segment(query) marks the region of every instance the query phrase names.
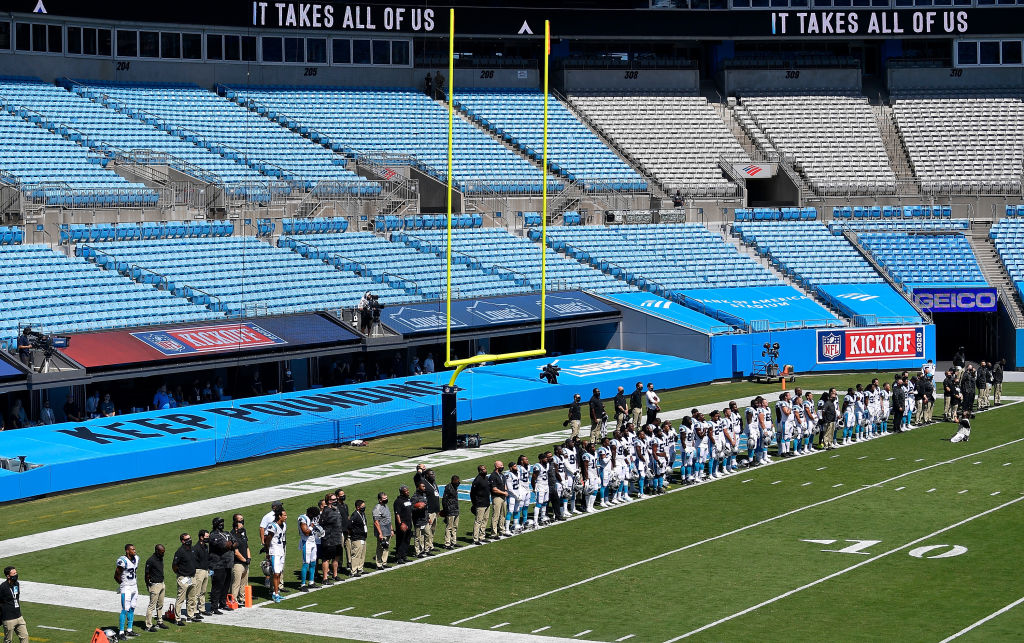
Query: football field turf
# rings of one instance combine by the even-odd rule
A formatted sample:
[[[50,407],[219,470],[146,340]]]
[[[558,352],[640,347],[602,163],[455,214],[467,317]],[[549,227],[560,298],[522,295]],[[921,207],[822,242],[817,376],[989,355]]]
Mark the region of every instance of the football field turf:
[[[738,640],[877,640],[940,641],[973,625],[1024,597],[1018,566],[1024,552],[1019,536],[1024,526],[1024,427],[1017,420],[1024,405],[1011,405],[978,415],[970,442],[949,444],[953,425],[941,424],[740,473],[721,480],[614,508],[481,547],[470,547],[307,594],[292,591],[281,604],[259,608],[350,616],[601,641]],[[195,488],[147,499],[161,488],[174,492],[203,474],[211,479],[232,470],[237,484],[253,484],[265,471],[321,461],[351,467],[415,456],[428,433],[397,436],[389,447],[368,451],[326,449],[23,503],[0,510],[5,518],[29,519],[11,535],[29,534],[60,523],[59,513],[32,510],[82,506],[82,501],[110,503],[94,520],[202,496]],[[209,526],[209,517],[183,517],[180,522],[132,530],[16,557],[22,579],[110,590],[113,562],[125,542],[135,542],[145,559],[155,542],[174,543],[177,532]],[[778,389],[738,384],[691,388],[663,395],[674,409],[735,397],[743,404],[756,392]],[[1024,619],[1024,605],[1016,605],[964,633],[959,640],[1016,640]],[[548,431],[564,414],[560,409],[479,424],[506,438]],[[249,638],[225,638],[216,625],[203,625],[146,636],[175,641],[290,640],[298,636],[247,630]],[[394,497],[397,486],[410,481],[411,473],[348,487],[348,500],[371,499],[381,487]],[[90,620],[90,612],[27,604],[29,623],[46,624],[52,610],[68,610],[66,619]],[[870,380],[868,375],[800,379],[808,388]],[[439,481],[456,472],[468,480],[477,463],[470,460],[438,469]],[[286,501],[291,524],[318,493]],[[287,578],[295,586],[297,536],[291,534]],[[252,532],[265,506],[244,508]],[[467,506],[459,530],[464,535],[472,526]],[[1006,395],[1024,394],[1024,387],[1007,384]],[[245,610],[231,621],[243,625]],[[266,591],[254,587],[259,603]]]

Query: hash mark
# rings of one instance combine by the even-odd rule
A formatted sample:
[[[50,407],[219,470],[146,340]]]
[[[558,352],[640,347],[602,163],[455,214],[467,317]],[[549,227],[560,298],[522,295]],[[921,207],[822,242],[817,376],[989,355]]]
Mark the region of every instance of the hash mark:
[[[338,610],[337,610],[333,613],[337,614],[341,613],[354,609],[354,605],[349,607]]]
[[[897,488],[896,487],[895,491],[899,491],[904,489],[907,487],[903,486],[902,486]]]
[[[864,455],[866,456],[861,456],[856,459],[861,460],[867,458],[868,456]]]
[[[961,494],[965,493],[969,490],[965,489],[958,492],[958,495]]]
[[[504,622],[500,623],[490,627],[492,630],[500,628],[506,626],[510,624],[509,622]]]
[[[770,484],[775,485],[781,483],[781,480],[778,480],[772,483]]]
[[[545,626],[540,628],[539,628],[532,631],[531,633],[537,633],[550,629],[550,626]]]
[[[317,603],[313,603],[301,607],[295,608],[298,610],[303,610],[308,608],[313,607],[317,605]]]
[[[589,629],[578,633],[572,636],[574,637],[571,638],[577,638],[589,633],[593,631]]]
[[[411,619],[409,620],[413,621],[417,621],[425,618],[430,616],[430,614],[425,614]]]
[[[800,486],[807,486],[813,483],[809,481],[804,483]]]
[[[925,492],[927,493],[931,493],[937,490],[935,489],[937,488],[932,488]]]
[[[822,467],[817,468],[817,471],[820,471],[825,469],[828,468],[824,466]]]
[[[990,496],[995,496],[1000,494],[1000,491],[998,491],[991,493]]]
[[[635,636],[635,634],[629,634],[614,640],[617,643],[621,643],[619,642],[625,641]]]
[[[924,458],[918,458],[920,459],[916,459],[915,462],[920,462],[924,461]]]
[[[746,479],[748,480],[743,480],[742,483],[747,483],[752,481],[752,479]]]
[[[1008,463],[1005,463],[1001,466],[1009,466],[1013,463],[1010,462],[1006,462]]]
[[[375,618],[384,615],[391,613],[391,612],[391,610],[384,611],[371,615],[371,617]]]
[[[833,484],[832,488],[837,488],[844,485],[842,484],[844,483],[839,483],[834,485]]]
[[[975,465],[981,464],[981,461],[977,461],[975,462],[971,463]]]
[[[886,461],[891,461],[895,459],[895,457],[891,457],[886,459],[888,460]]]

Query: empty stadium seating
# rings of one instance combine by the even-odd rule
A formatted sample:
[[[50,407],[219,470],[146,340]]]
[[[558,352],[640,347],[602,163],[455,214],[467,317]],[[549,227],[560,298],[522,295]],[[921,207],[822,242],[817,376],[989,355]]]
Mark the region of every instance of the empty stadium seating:
[[[252,182],[265,184],[268,177],[236,160],[229,159],[197,144],[196,139],[187,140],[159,128],[154,124],[108,108],[99,103],[57,86],[40,82],[0,80],[0,93],[14,104],[30,109],[56,125],[56,132],[71,140],[108,157],[123,153],[144,150],[170,155],[169,164],[184,172],[194,172],[191,166],[212,174],[214,179],[227,185]]]
[[[418,91],[407,89],[269,88],[223,88],[226,97],[252,108],[345,154],[381,153],[410,156],[420,169],[441,180],[447,177],[447,139],[448,117],[446,108]],[[462,119],[456,118],[454,122],[453,176],[459,190],[472,193],[485,191],[536,194],[541,192],[541,170]],[[551,180],[549,190],[557,190],[561,184]]]
[[[539,292],[541,288],[541,253],[538,245],[499,228],[484,228],[463,231],[452,237],[453,253],[470,258],[485,269],[501,273],[507,271],[526,281],[529,291]],[[620,279],[570,259],[549,248],[545,249],[547,272],[547,289],[552,290],[565,290],[582,289],[600,293],[614,293],[625,292],[636,289]],[[445,232],[427,232],[414,235],[400,235],[396,237],[421,250],[443,256],[445,249]]]
[[[386,216],[380,216],[375,219],[374,228],[376,232],[387,232],[404,229],[409,230],[424,230],[447,229],[447,215],[422,214],[420,215],[396,216],[392,215]],[[452,214],[452,229],[458,229],[478,227],[483,226],[483,216],[478,214]]]
[[[178,294],[203,300],[208,296],[210,307],[234,316],[247,313],[278,314],[353,307],[367,290],[373,290],[386,301],[403,301],[411,298],[404,289],[375,281],[370,277],[302,257],[286,248],[273,247],[255,237],[236,237],[185,239],[154,239],[146,241],[101,242],[78,246],[84,256],[102,264],[112,264],[118,271],[134,274],[141,272],[165,278],[169,289]]]
[[[719,156],[735,163],[750,163],[750,158],[705,97],[670,94],[625,93],[573,94],[569,101],[580,111],[608,138],[652,174],[669,193],[680,191],[683,195],[701,197],[727,196],[735,193],[737,186],[725,177],[718,164]]]
[[[1003,218],[990,230],[990,236],[993,240],[997,252],[1010,278],[1013,282],[1019,295],[1024,299],[1024,219],[1008,218]]]
[[[598,226],[548,227],[548,244],[554,249],[638,287],[661,295],[676,290],[710,288],[770,286],[784,285],[777,277],[700,224],[665,224],[610,227]],[[539,239],[539,231],[530,235]]]
[[[879,220],[875,219],[863,220],[835,220],[828,224],[833,231],[846,229],[857,231],[876,231],[880,232],[891,231],[935,231],[948,230],[953,231],[970,229],[970,219],[948,219],[944,220],[934,219],[913,220],[901,219]]]
[[[753,245],[759,253],[770,258],[778,268],[800,282],[809,286],[857,283],[883,283],[884,279],[876,272],[858,250],[843,237],[834,235],[824,223],[799,221],[753,222],[735,224],[733,230],[744,242]]]
[[[1021,193],[1021,167],[1024,160],[1024,106],[1019,97],[952,94],[942,95],[928,94],[920,95],[916,93],[894,96],[893,111],[915,173],[924,192]]]
[[[548,103],[548,163],[552,170],[572,181],[581,181],[586,189],[599,190],[646,190],[646,181],[591,131],[564,104],[550,96]],[[455,104],[482,126],[489,129],[536,160],[541,160],[543,153],[544,96],[540,92],[528,90],[491,90],[461,89],[456,93]]]
[[[330,232],[344,232],[348,229],[349,225],[348,221],[342,217],[318,217],[314,218],[282,218],[282,234],[286,235],[299,234],[314,234]]]
[[[296,183],[301,189],[310,189],[322,182],[338,182],[343,190],[369,194],[380,191],[379,185],[368,181],[346,168],[346,159],[255,112],[246,109],[211,92],[191,84],[127,84],[86,81],[74,86],[83,95],[186,140],[190,139],[214,153],[245,164],[264,175]]]
[[[103,241],[208,237],[232,236],[234,229],[234,223],[227,221],[196,221],[192,222],[172,222],[168,223],[146,222],[139,224],[128,223],[110,224],[105,223],[92,225],[88,224],[62,224],[59,228],[59,238],[61,244]]]
[[[985,280],[967,238],[961,234],[912,234],[904,232],[861,232],[858,240],[889,273],[896,280],[907,288],[939,284],[965,286],[986,284]]]
[[[758,207],[754,208],[735,208],[734,215],[736,221],[753,221],[784,220],[788,221],[801,220],[809,221],[817,219],[817,210],[813,207],[789,207],[775,208]]]
[[[49,333],[69,333],[111,328],[198,321],[219,318],[224,316],[164,290],[130,280],[114,271],[108,271],[80,258],[66,256],[41,245],[0,246],[0,260],[4,267],[4,278],[0,285],[0,295],[4,302],[0,320],[0,340],[13,345],[20,326],[30,325],[36,330]]]
[[[820,193],[893,194],[896,189],[896,176],[891,167],[872,108],[864,96],[818,95],[782,95],[778,96],[743,96],[738,109],[746,113],[771,143],[773,150],[792,159],[794,166],[803,173],[811,187]]]
[[[24,239],[24,228],[17,226],[0,226],[0,245],[15,245],[23,243]]]
[[[952,207],[948,205],[912,205],[900,206],[887,205],[883,206],[833,206],[832,211],[833,218],[839,219],[925,219],[952,218]]]
[[[58,125],[45,119],[41,115],[4,99],[0,108],[0,169],[19,182],[20,189],[28,196],[48,205],[68,207],[139,207],[158,204],[158,194],[141,183],[132,183],[104,166],[103,159],[88,149],[51,131]]]

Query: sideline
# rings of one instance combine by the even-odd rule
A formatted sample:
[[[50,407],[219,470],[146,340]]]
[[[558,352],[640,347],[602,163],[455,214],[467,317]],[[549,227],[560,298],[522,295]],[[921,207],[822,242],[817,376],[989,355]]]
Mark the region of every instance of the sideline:
[[[947,643],[971,631],[985,623],[1023,603],[1024,603],[1024,596],[1016,601],[979,620],[954,634],[942,640],[940,643]]]

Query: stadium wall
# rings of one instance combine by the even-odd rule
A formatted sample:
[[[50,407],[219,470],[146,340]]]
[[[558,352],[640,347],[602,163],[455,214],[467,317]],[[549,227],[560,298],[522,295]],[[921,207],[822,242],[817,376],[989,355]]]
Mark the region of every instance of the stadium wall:
[[[622,316],[622,322],[610,340],[609,348],[661,353],[707,363],[712,362],[712,338],[705,333],[649,315],[626,306],[619,306]]]
[[[862,78],[861,69],[725,69],[722,74],[722,84],[727,94],[788,90],[818,90],[825,88],[860,92]]]
[[[891,93],[911,89],[935,91],[955,91],[969,89],[986,89],[1012,87],[1024,87],[1024,67],[977,68],[915,68],[888,68],[888,86]]]
[[[566,92],[654,90],[666,90],[676,92],[698,92],[700,85],[699,71],[695,69],[601,70],[566,69],[563,73],[563,86]]]

